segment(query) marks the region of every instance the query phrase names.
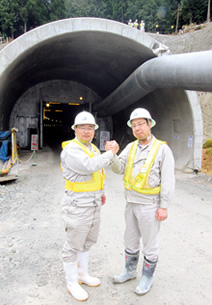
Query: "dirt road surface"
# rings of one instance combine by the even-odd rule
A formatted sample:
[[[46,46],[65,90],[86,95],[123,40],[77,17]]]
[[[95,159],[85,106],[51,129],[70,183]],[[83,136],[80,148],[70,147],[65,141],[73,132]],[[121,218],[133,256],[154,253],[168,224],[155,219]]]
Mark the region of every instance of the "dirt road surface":
[[[153,305],[212,305],[212,183],[212,176],[201,174],[196,175],[192,173],[186,174],[177,171],[176,192],[169,210],[169,217],[162,225],[160,235],[160,244],[161,252],[151,291],[146,296],[137,296],[134,292],[139,279],[141,270],[142,258],[140,260],[137,279],[121,285],[113,285],[112,276],[122,271],[124,264],[123,243],[124,221],[123,216],[125,203],[121,176],[115,174],[107,167],[106,189],[107,203],[102,209],[102,215],[101,226],[98,243],[92,248],[89,268],[92,275],[100,277],[102,282],[101,286],[94,288],[85,286],[90,298],[84,304],[91,305],[134,305],[138,304]],[[73,299],[66,289],[61,257],[61,251],[65,238],[65,234],[60,213],[60,204],[63,193],[64,183],[60,168],[59,151],[54,151],[46,147],[42,152],[38,152],[36,161],[37,165],[33,166],[33,159],[26,163],[20,163],[18,178],[15,182],[0,185],[0,305],[54,305],[79,304],[79,302]],[[29,158],[30,152],[19,155],[24,162]]]

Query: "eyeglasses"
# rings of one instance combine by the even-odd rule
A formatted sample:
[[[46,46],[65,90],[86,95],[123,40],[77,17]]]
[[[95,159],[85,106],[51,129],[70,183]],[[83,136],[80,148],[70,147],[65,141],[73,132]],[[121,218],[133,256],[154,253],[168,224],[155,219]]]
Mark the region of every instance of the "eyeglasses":
[[[77,126],[78,129],[82,131],[87,131],[85,130],[90,131],[94,131],[94,126],[87,126],[89,127],[83,126]]]
[[[147,124],[146,120],[145,122],[136,124],[132,124],[132,129],[135,129],[137,127],[141,128],[145,125]]]

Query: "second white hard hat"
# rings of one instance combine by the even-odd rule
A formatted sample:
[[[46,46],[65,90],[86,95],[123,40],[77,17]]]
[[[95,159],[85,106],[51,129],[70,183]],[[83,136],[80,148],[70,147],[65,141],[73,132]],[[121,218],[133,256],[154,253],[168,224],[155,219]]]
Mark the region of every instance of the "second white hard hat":
[[[136,109],[131,113],[130,118],[127,123],[128,126],[131,127],[132,127],[132,123],[131,123],[133,119],[142,118],[150,120],[152,124],[151,128],[155,126],[156,125],[156,121],[152,119],[151,115],[150,115],[149,111],[143,108],[138,108]]]
[[[71,128],[74,130],[75,130],[76,125],[87,124],[95,125],[94,126],[94,128],[95,130],[99,128],[100,127],[96,124],[94,116],[90,113],[86,111],[83,111],[79,113],[78,112],[77,117],[76,115],[74,123]]]

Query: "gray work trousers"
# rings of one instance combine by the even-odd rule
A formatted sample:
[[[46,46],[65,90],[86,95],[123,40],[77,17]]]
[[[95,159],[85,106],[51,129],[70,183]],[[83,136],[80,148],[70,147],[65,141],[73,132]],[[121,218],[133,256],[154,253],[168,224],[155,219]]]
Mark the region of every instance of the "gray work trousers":
[[[67,239],[63,247],[62,252],[62,257],[64,262],[75,262],[77,259],[77,253],[82,252],[89,251],[92,245],[94,245],[97,241],[99,231],[101,206],[91,206],[85,207],[69,206],[69,208],[62,211],[62,215],[65,225],[65,229],[67,233]]]
[[[129,253],[137,253],[140,249],[140,241],[142,237],[143,245],[142,252],[145,257],[149,260],[153,262],[158,260],[159,254],[158,234],[160,229],[160,222],[156,218],[156,212],[159,207],[158,203],[147,204],[143,204],[127,203],[125,210],[125,221],[126,225],[124,237],[125,246],[125,250]]]

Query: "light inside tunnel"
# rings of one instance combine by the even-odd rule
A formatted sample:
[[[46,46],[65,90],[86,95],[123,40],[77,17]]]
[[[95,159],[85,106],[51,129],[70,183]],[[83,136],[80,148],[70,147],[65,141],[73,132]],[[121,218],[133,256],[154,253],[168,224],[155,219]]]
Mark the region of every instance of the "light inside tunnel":
[[[64,141],[74,137],[74,133],[71,126],[77,113],[84,110],[88,110],[88,105],[84,105],[79,103],[67,103],[69,104],[54,102],[50,102],[48,108],[45,107],[47,105],[43,102],[44,108],[43,106],[43,141],[44,145],[60,145],[62,141]]]
[[[158,52],[166,52],[167,48],[146,33],[142,33],[121,23],[95,18],[75,18],[59,21],[39,27],[20,37],[0,52],[1,61],[3,64],[0,68],[0,129],[11,128],[15,126],[19,129],[18,135],[19,145],[24,148],[30,147],[30,133],[38,133],[40,140],[40,149],[48,141],[60,142],[74,136],[70,127],[73,123],[75,115],[83,109],[94,113],[100,127],[96,134],[97,145],[100,140],[100,131],[109,130],[111,137],[117,139],[123,147],[130,138],[130,130],[126,128],[126,122],[134,107],[146,107],[157,122],[154,132],[158,138],[166,140],[174,151],[177,167],[181,168],[185,166],[195,167],[201,163],[200,157],[201,151],[201,112],[199,116],[199,104],[192,95],[186,94],[182,87],[177,87],[180,77],[165,81],[165,85],[172,81],[174,88],[157,87],[157,82],[164,76],[168,75],[167,69],[161,75],[161,67],[158,68],[158,77],[154,78],[155,71],[154,64],[146,69],[145,74],[138,78],[131,77],[132,74],[152,60],[158,60]],[[155,87],[148,92],[150,85],[142,81],[151,69],[148,80],[150,84],[154,81]],[[140,96],[140,90],[143,84],[146,95]],[[114,92],[118,93],[115,98],[106,99]],[[160,56],[164,60],[172,56]],[[193,137],[192,148],[189,141]],[[181,69],[176,70],[176,76]],[[120,87],[125,90],[116,90]],[[50,107],[45,107],[48,102]],[[162,66],[168,68],[167,64]]]

